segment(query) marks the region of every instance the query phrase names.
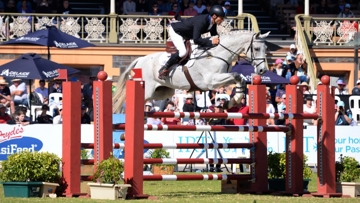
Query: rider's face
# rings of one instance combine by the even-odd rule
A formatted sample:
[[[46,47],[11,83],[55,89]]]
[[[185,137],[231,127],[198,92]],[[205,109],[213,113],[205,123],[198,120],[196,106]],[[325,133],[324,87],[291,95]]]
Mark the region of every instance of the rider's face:
[[[224,17],[222,17],[216,16],[215,13],[212,17],[212,22],[218,25],[219,25],[224,21]]]

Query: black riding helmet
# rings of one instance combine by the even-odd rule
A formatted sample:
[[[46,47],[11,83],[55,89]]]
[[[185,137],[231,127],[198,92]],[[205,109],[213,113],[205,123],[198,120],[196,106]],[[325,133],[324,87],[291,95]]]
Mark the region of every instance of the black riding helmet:
[[[220,5],[215,5],[211,7],[210,14],[212,16],[214,14],[219,17],[226,17],[227,12],[226,8],[225,8]]]

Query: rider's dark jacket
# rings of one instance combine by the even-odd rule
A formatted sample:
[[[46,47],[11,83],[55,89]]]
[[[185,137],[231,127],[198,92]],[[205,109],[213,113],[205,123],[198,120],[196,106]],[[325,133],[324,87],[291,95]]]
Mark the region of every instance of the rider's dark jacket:
[[[208,29],[210,25],[211,21],[211,19],[210,15],[204,14],[206,15],[200,15],[186,19],[182,19],[181,22],[176,22],[171,24],[175,32],[181,36],[186,40],[194,39],[194,43],[195,43],[201,46],[208,47],[209,47],[213,46],[211,41],[207,38],[207,39],[202,38],[201,35],[205,33],[210,32],[211,36],[213,36],[218,35],[217,30],[217,25],[215,24],[209,29],[211,30]]]

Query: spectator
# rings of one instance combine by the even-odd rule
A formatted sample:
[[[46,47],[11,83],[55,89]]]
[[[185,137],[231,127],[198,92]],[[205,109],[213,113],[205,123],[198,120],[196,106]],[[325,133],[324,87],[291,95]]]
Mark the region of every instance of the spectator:
[[[93,81],[95,81],[97,77],[91,76],[89,78],[89,83],[85,85],[84,86],[82,90],[83,98],[84,105],[88,108],[88,113],[91,119],[92,122],[93,120]]]
[[[331,13],[331,9],[329,8],[326,0],[321,0],[320,4],[316,9],[316,13],[319,14],[329,14]]]
[[[63,110],[62,105],[60,105],[59,107],[58,105],[58,109],[59,115],[55,116],[53,119],[53,124],[62,124],[62,108]]]
[[[47,114],[47,113],[49,110],[49,106],[45,105],[43,105],[41,109],[41,114],[37,116],[36,121],[38,122],[36,123],[47,124],[52,124],[53,122],[53,117]]]
[[[6,105],[4,106],[6,107],[10,107],[11,113],[14,113],[15,111],[15,105],[12,99],[10,89],[7,85],[8,84],[4,79],[0,79],[0,104]]]
[[[283,67],[284,71],[282,76],[289,80],[291,77],[291,76],[295,75],[295,71],[296,69],[295,64],[293,60],[292,56],[288,55],[286,57],[286,61],[283,62]]]
[[[291,56],[293,61],[297,60],[296,59],[297,53],[298,51],[295,44],[291,44],[290,46],[290,50],[291,51],[287,52],[287,56]]]
[[[81,124],[91,124],[90,116],[86,113],[87,107],[84,105],[82,105],[81,110]]]
[[[12,119],[11,118],[9,115],[9,114],[6,113],[6,106],[4,104],[0,103],[0,124],[5,124]]]
[[[10,81],[14,82],[12,83],[14,84],[10,86],[11,97],[12,95],[14,103],[16,105],[22,104],[26,106],[28,106],[28,97],[26,85],[21,79],[14,79]]]
[[[353,121],[352,117],[352,113],[350,109],[346,110],[345,111],[345,106],[343,101],[338,101],[337,105],[336,106],[335,121],[335,125],[352,125],[352,121]]]
[[[61,7],[57,9],[57,13],[60,14],[74,14],[73,10],[72,9],[69,4],[69,1],[68,0],[64,0],[62,5]]]
[[[163,13],[164,12],[168,12],[167,13],[171,11],[172,9],[172,5],[176,3],[177,5],[177,1],[173,0],[167,0],[166,3],[163,4],[161,9]]]
[[[352,91],[352,95],[360,95],[360,80],[357,80],[356,85],[353,89]]]
[[[30,121],[31,120],[30,117],[26,116],[27,115],[28,107],[22,104],[18,105],[15,112],[20,111],[22,111],[25,115],[24,121],[25,120],[26,121]]]
[[[221,118],[210,118],[208,122],[209,125],[226,125],[226,119]],[[221,168],[221,164],[216,164],[216,166],[214,169],[214,164],[209,164],[210,168],[210,172],[214,172],[214,171],[218,172],[222,172]],[[216,103],[214,109],[216,114],[217,113],[222,113],[224,112],[223,107],[220,103]]]
[[[303,106],[303,112],[309,114],[316,114],[316,108],[314,104],[313,106],[313,99],[311,95],[307,95],[305,99],[306,99],[306,103]],[[308,124],[314,124],[315,120],[309,119],[304,119],[304,122]]]
[[[179,5],[178,3],[174,3],[172,6],[172,8],[169,12],[168,14],[172,16],[178,15],[181,16],[183,15],[183,12],[180,10],[178,5]]]
[[[298,0],[298,4],[296,8],[296,14],[303,14],[304,12],[304,4],[303,0]]]
[[[185,11],[185,9],[189,8],[189,1],[191,0],[182,0],[180,4],[180,7],[183,12]]]
[[[339,79],[337,82],[338,87],[336,88],[335,89],[335,95],[347,95],[349,94],[347,89],[345,89],[346,85],[343,80]]]
[[[281,99],[284,94],[286,94],[285,89],[285,84],[281,84],[278,89],[277,88],[275,100],[277,104],[281,103],[282,101],[282,99]]]
[[[284,71],[283,66],[283,62],[279,57],[277,60],[276,58],[275,65],[275,69],[274,67],[273,72],[280,76],[281,76],[285,75],[283,73]]]
[[[337,15],[344,11],[345,4],[345,0],[339,0],[338,5],[334,6],[332,12],[333,14],[337,14]]]
[[[20,6],[17,7],[19,13],[32,13],[32,11],[31,4],[26,1],[27,0],[22,0]]]
[[[147,1],[148,0],[138,0],[138,2],[136,2],[136,11],[139,12],[148,12],[149,10],[149,5]]]
[[[222,0],[216,0],[216,3],[215,1],[213,5],[217,5],[224,6],[224,4]]]
[[[49,87],[49,94],[54,93],[62,93],[62,82],[61,80],[57,80],[53,83],[52,83],[53,85]],[[50,83],[49,84],[50,86]]]
[[[235,105],[231,108],[226,111],[229,113],[233,112],[236,113],[240,113],[245,114],[249,113],[249,107],[245,104],[241,102],[240,103]],[[236,118],[238,119],[229,119],[228,122],[229,125],[246,125],[247,123],[247,119],[242,119]],[[224,112],[224,109],[222,109],[222,112]]]
[[[21,111],[17,111],[17,113],[15,114],[13,119],[8,121],[7,120],[7,124],[11,124],[10,125],[14,124],[18,124],[24,126],[31,124],[33,123],[29,121],[27,121],[25,119],[25,113]]]
[[[355,18],[355,17],[354,13],[350,10],[350,4],[345,4],[345,6],[344,10],[339,13],[337,17],[340,18]]]
[[[307,82],[303,82],[300,84],[302,87],[302,88],[303,95],[310,95],[311,94],[309,90],[310,90],[310,87],[308,83]]]
[[[227,1],[227,3],[226,1],[224,5],[227,11],[227,16],[236,16],[234,12],[231,8],[231,5],[229,1]]]
[[[189,7],[188,8],[184,10],[184,16],[194,16],[198,15],[198,13],[194,8],[194,1],[190,1],[189,3]]]
[[[152,8],[149,12],[148,15],[152,15],[159,16],[163,13],[162,12],[158,7],[158,4],[156,3],[154,4],[153,4]]]
[[[40,4],[38,5],[36,9],[36,13],[44,13],[44,14],[48,13],[52,13],[52,10],[47,1],[48,0],[42,0]]]
[[[35,93],[40,93],[38,94],[42,95],[43,99],[43,104],[48,104],[48,100],[49,92],[48,88],[45,87],[45,80],[40,80],[39,83],[39,87],[35,89]]]
[[[205,8],[201,14],[209,14],[210,12],[211,7],[211,3],[209,2],[207,2],[206,5],[206,10]]]
[[[161,120],[159,118],[149,117],[148,116],[146,124],[154,125],[158,125],[162,124]],[[153,106],[154,105],[150,102],[146,102],[145,107],[145,112],[152,112],[154,111]]]
[[[181,124],[181,120],[178,118],[162,118],[161,120],[164,125],[179,125]],[[176,110],[176,109],[173,102],[169,101],[165,110],[167,112],[175,112]]]
[[[270,94],[266,94],[266,113],[271,114],[276,113],[275,110],[276,112],[275,108],[272,103]],[[267,125],[275,125],[275,123],[274,119],[267,119]]]
[[[310,78],[307,74],[307,65],[305,61],[301,52],[297,52],[296,59],[294,62],[295,66],[295,72],[296,74],[299,78],[299,82],[305,82],[309,83]]]
[[[281,102],[277,105],[277,109],[278,113],[284,114],[285,112],[286,114],[286,94],[283,94],[281,97]],[[285,121],[283,118],[282,120],[278,119],[275,121],[275,125],[285,125]]]
[[[134,1],[130,0],[126,0],[125,2],[124,0],[123,7],[123,14],[126,15],[127,15],[132,12],[136,12],[136,3]]]
[[[15,1],[13,0],[9,0],[6,7],[5,8],[5,13],[17,13],[18,11],[16,7],[15,6]]]
[[[202,0],[197,0],[196,2],[196,6],[195,4],[194,8],[200,15],[206,8],[207,7],[203,4]]]

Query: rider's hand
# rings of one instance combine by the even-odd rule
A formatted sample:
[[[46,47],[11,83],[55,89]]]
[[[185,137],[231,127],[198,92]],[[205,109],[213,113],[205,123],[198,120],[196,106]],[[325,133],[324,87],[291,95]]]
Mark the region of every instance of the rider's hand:
[[[212,44],[214,45],[218,45],[220,42],[219,38],[218,37],[214,37],[212,40]]]

